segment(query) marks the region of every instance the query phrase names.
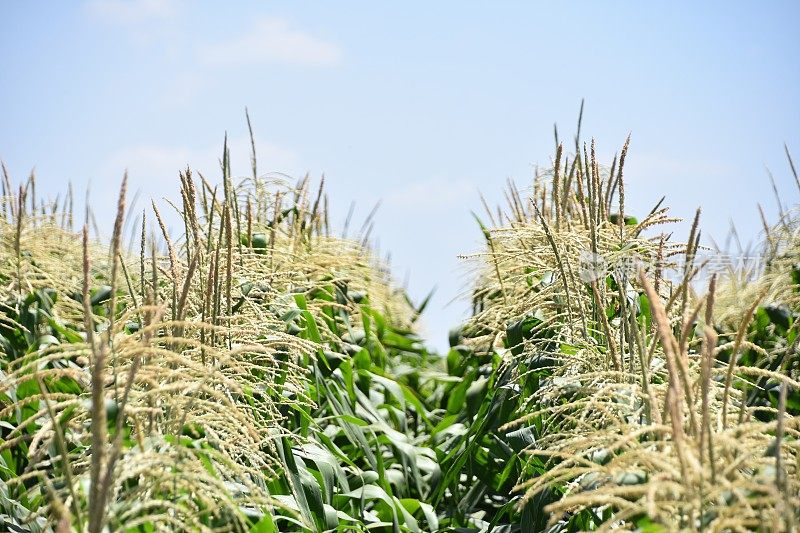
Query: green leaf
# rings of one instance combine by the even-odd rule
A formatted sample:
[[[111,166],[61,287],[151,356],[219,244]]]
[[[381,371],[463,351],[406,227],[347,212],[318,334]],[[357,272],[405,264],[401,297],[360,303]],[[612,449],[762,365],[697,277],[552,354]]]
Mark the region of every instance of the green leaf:
[[[268,511],[259,521],[252,525],[250,529],[250,533],[277,533],[278,530],[272,518],[271,514]]]
[[[506,334],[507,348],[511,349],[513,355],[520,355],[523,350],[523,340],[532,338],[537,328],[542,324],[542,320],[532,315],[528,315],[520,320],[513,323],[507,327]]]

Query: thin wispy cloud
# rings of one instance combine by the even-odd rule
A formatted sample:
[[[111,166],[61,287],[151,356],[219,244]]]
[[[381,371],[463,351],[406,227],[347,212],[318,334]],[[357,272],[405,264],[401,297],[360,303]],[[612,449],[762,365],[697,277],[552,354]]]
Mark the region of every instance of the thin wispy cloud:
[[[201,60],[206,64],[214,66],[247,66],[267,64],[283,64],[306,67],[334,67],[341,64],[343,55],[340,46],[291,26],[289,22],[280,18],[268,17],[258,20],[248,32],[229,40],[206,46],[201,48]]]
[[[182,146],[163,146],[152,144],[137,145],[122,149],[108,157],[101,169],[102,174],[108,176],[122,175],[123,169],[128,169],[131,179],[145,187],[162,185],[177,177],[179,171],[189,167],[202,173],[213,182],[221,172],[219,162],[222,156],[222,142],[218,145],[199,149]],[[264,171],[275,171],[291,173],[297,171],[298,159],[296,152],[269,142],[256,141],[256,153]],[[234,177],[250,175],[250,141],[246,136],[229,139],[228,144],[231,155],[231,167]]]
[[[171,18],[179,12],[181,0],[89,0],[86,5],[88,12],[97,19],[109,23],[131,25],[156,20],[161,20]]]
[[[208,146],[162,145],[153,143],[133,145],[119,149],[100,162],[94,173],[95,177],[92,181],[90,205],[98,221],[113,220],[115,207],[113,202],[96,200],[113,198],[117,193],[123,174],[127,171],[131,196],[137,195],[147,204],[151,198],[164,207],[162,214],[168,226],[179,229],[181,222],[174,210],[162,202],[163,198],[174,198],[179,188],[178,174],[189,166],[197,177],[198,172],[213,185],[221,183],[222,179],[221,163],[222,153],[222,140],[218,145]],[[257,140],[256,149],[260,175],[282,173],[292,176],[300,172],[299,157],[294,151],[270,142]],[[236,136],[227,140],[231,158],[231,170],[234,181],[251,176],[250,141],[248,136]],[[101,222],[101,231],[105,232],[111,230]]]
[[[184,0],[89,0],[83,5],[90,20],[99,27],[112,30],[115,34],[128,39],[137,46],[147,48],[159,46],[164,54],[174,56],[179,53],[181,39],[176,37],[181,34],[180,27],[184,10]]]
[[[651,152],[632,153],[627,165],[629,169],[635,169],[629,175],[637,175],[649,179],[657,178],[693,180],[703,177],[720,177],[734,174],[736,170],[734,166],[726,161],[703,157]]]
[[[386,195],[388,205],[409,210],[427,211],[440,209],[444,206],[449,207],[463,204],[472,197],[477,198],[478,190],[475,184],[467,180],[455,179],[432,178],[431,179],[408,183],[389,191]]]

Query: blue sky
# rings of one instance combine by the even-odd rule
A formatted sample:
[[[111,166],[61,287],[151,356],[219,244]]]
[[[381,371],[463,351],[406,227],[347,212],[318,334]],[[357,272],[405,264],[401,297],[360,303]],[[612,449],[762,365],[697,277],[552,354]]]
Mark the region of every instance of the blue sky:
[[[600,154],[608,162],[630,132],[633,136],[627,169],[629,209],[643,213],[664,194],[675,215],[690,219],[696,206],[703,206],[703,230],[723,242],[732,217],[745,242],[758,239],[757,201],[772,215],[777,211],[765,167],[774,173],[783,202],[792,205],[799,198],[782,153],[785,141],[800,160],[800,32],[800,4],[792,2],[631,3],[627,2],[445,2],[433,3],[333,2],[193,2],[174,0],[92,0],[85,2],[2,2],[0,9],[0,155],[18,181],[35,166],[40,190],[62,192],[69,180],[81,190],[91,181],[93,207],[99,218],[110,218],[114,192],[125,167],[143,196],[176,197],[178,169],[188,164],[215,178],[224,132],[230,135],[235,175],[249,172],[244,107],[248,106],[254,123],[261,170],[327,176],[335,213],[341,221],[353,199],[362,218],[378,199],[383,199],[374,234],[391,254],[397,278],[409,277],[411,294],[419,298],[438,285],[426,324],[433,345],[446,345],[446,331],[465,315],[465,302],[448,303],[465,287],[465,269],[456,256],[480,248],[480,236],[468,212],[481,208],[477,191],[498,202],[506,178],[528,184],[535,165],[547,166],[553,151],[553,122],[557,122],[563,138],[572,135],[581,98],[587,99],[583,134],[596,137]]]

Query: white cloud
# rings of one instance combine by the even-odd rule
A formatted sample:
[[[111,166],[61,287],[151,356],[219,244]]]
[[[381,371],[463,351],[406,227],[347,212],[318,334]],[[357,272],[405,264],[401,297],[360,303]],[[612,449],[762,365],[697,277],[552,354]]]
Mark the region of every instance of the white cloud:
[[[331,67],[339,65],[342,60],[342,52],[339,46],[292,27],[285,19],[269,17],[258,20],[250,31],[231,40],[201,48],[201,61],[213,66],[240,66],[270,63],[279,63],[310,67]]]
[[[90,14],[100,20],[108,23],[119,24],[137,24],[155,20],[172,18],[179,10],[179,0],[89,0],[86,5]]]

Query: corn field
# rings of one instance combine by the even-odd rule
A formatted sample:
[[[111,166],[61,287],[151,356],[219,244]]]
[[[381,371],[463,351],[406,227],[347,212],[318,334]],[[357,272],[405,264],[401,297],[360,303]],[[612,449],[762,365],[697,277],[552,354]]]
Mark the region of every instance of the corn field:
[[[678,240],[669,226],[676,221],[662,204],[635,214],[625,204],[625,145],[610,165],[596,161],[595,143],[575,143],[574,152],[559,144],[550,166],[522,190],[509,183],[506,205],[475,214],[474,232],[484,240],[483,249],[463,251],[470,273],[471,317],[451,330],[449,353],[433,353],[417,333],[427,302],[412,302],[371,247],[366,224],[351,237],[332,231],[325,185],[306,178],[294,182],[259,174],[254,157],[251,177],[233,179],[225,146],[219,186],[185,169],[171,197],[182,222],[174,238],[155,204],[140,213],[128,213],[127,178],[122,180],[110,242],[91,237],[84,213],[75,213],[71,190],[59,200],[41,196],[33,178],[18,184],[4,171],[0,226],[0,526],[14,532],[120,531],[321,532],[418,532],[705,531],[797,531],[800,527],[800,212],[792,210],[765,225],[760,269],[706,273],[698,212],[689,234]],[[132,246],[125,246],[123,226],[136,218]],[[799,180],[790,156],[788,173]]]

